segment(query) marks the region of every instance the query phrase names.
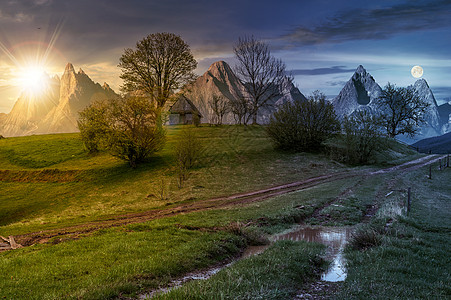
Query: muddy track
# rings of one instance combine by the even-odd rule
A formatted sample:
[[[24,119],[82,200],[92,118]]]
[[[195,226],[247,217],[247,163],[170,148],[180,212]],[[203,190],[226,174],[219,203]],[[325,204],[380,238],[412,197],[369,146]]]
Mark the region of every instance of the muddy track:
[[[113,216],[105,220],[96,221],[64,228],[46,230],[19,235],[14,237],[17,243],[23,246],[29,246],[39,243],[58,243],[67,240],[77,239],[83,236],[102,229],[147,221],[176,215],[178,214],[241,205],[259,201],[272,197],[316,186],[322,184],[358,176],[362,178],[369,176],[387,173],[401,170],[406,171],[416,169],[437,161],[444,156],[430,155],[425,157],[393,167],[376,171],[370,171],[362,170],[347,172],[343,172],[328,174],[304,180],[250,192],[236,194],[228,196],[196,201],[191,203],[139,213],[128,214]],[[333,201],[327,204],[333,204]]]

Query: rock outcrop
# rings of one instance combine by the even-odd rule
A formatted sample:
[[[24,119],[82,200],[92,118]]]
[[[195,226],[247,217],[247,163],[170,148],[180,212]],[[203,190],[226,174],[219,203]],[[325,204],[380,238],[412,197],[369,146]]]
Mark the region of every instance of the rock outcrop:
[[[78,131],[77,124],[78,113],[92,102],[96,100],[117,97],[117,95],[106,83],[102,86],[92,81],[81,68],[76,74],[73,64],[68,63],[61,78],[55,77],[47,79],[48,85],[44,91],[38,95],[34,95],[26,91],[24,91],[15,104],[11,111],[0,125],[0,134],[7,136],[14,136],[34,134],[57,133],[74,132]]]
[[[182,92],[188,99],[190,99],[202,115],[202,122],[207,123],[212,121],[214,115],[210,104],[214,95],[222,96],[227,101],[235,101],[244,97],[248,97],[246,91],[245,87],[235,74],[229,65],[223,61],[219,61],[212,64],[207,71],[192,84],[185,88]],[[306,100],[303,94],[291,83],[282,88],[280,86],[280,96],[273,99],[268,103],[268,106],[260,109],[258,115],[257,121],[260,125],[268,123],[270,115],[274,112],[276,106],[286,101],[301,100]],[[223,124],[235,124],[236,122],[233,114],[229,112],[223,117]]]

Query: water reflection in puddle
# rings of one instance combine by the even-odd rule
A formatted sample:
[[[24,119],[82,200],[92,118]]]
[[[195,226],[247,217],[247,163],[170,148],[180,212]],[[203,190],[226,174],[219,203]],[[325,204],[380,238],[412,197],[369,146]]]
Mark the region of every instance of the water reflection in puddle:
[[[347,274],[343,254],[344,247],[351,236],[352,228],[348,227],[324,227],[316,226],[314,227],[301,227],[293,231],[275,236],[272,241],[286,240],[316,242],[321,243],[327,246],[327,250],[326,259],[333,261],[330,267],[322,276],[321,280],[332,282],[341,281],[345,280]],[[254,247],[249,247],[243,255],[243,258],[258,254],[264,251],[269,246],[256,246]]]

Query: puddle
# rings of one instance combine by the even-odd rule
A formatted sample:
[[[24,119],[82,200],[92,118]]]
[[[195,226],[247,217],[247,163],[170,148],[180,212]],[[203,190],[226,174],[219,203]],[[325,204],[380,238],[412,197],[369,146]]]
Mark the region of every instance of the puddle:
[[[315,226],[313,227],[301,227],[290,232],[273,237],[272,241],[287,240],[299,241],[316,242],[323,244],[327,246],[326,259],[332,261],[332,263],[328,270],[322,275],[321,279],[324,281],[334,282],[339,281],[345,281],[347,273],[345,266],[345,261],[343,255],[344,248],[351,235],[353,229],[350,227],[327,227]],[[244,258],[262,253],[268,246],[257,246],[253,247],[249,247],[241,257]]]
[[[310,227],[300,227],[290,232],[274,236],[271,240],[273,242],[281,240],[286,240],[316,242],[321,243],[327,246],[326,259],[333,262],[327,271],[323,273],[321,279],[329,282],[344,281],[347,275],[343,253],[344,248],[351,235],[353,229],[350,227],[329,227],[314,226]],[[206,280],[224,268],[229,266],[234,263],[232,262],[225,265],[201,271],[191,273],[177,280],[173,281],[169,287],[156,290],[139,296],[139,299],[151,299],[155,294],[166,293],[172,289],[180,287],[185,283],[192,280]],[[239,259],[244,259],[264,252],[270,245],[265,245],[261,246],[249,246]]]

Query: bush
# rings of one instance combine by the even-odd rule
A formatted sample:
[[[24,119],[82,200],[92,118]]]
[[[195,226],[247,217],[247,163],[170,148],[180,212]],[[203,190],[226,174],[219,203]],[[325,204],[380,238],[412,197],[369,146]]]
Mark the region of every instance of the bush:
[[[346,148],[345,159],[348,163],[359,164],[364,164],[369,162],[375,152],[384,148],[382,129],[380,118],[365,111],[358,111],[349,117],[345,117],[342,126],[344,134],[343,139],[344,137]]]
[[[148,98],[134,96],[128,98],[111,100],[108,102],[97,102],[87,108],[80,113],[80,119],[78,123],[82,138],[87,149],[92,152],[101,149],[106,149],[114,156],[128,161],[131,167],[136,167],[137,164],[146,160],[155,152],[159,150],[163,147],[165,140],[165,132],[161,124],[161,119],[159,111],[150,102]]]
[[[306,101],[301,101],[287,102],[280,106],[276,112],[271,116],[267,131],[268,135],[274,142],[276,147],[287,150],[302,151],[316,151],[320,149],[323,142],[334,134],[338,132],[339,128],[339,123],[336,117],[332,104],[325,100],[325,95],[317,91]]]
[[[178,184],[180,188],[183,183],[187,178],[190,169],[194,167],[196,163],[197,163],[203,149],[202,145],[197,137],[194,132],[188,129],[183,129],[180,136],[175,146],[175,154],[178,179]]]
[[[103,142],[105,141],[105,137],[109,130],[108,123],[108,109],[109,111],[108,103],[104,101],[100,102],[95,102],[79,113],[78,127],[80,131],[81,138],[86,149],[90,153],[94,153],[98,152],[102,148],[104,148]]]

